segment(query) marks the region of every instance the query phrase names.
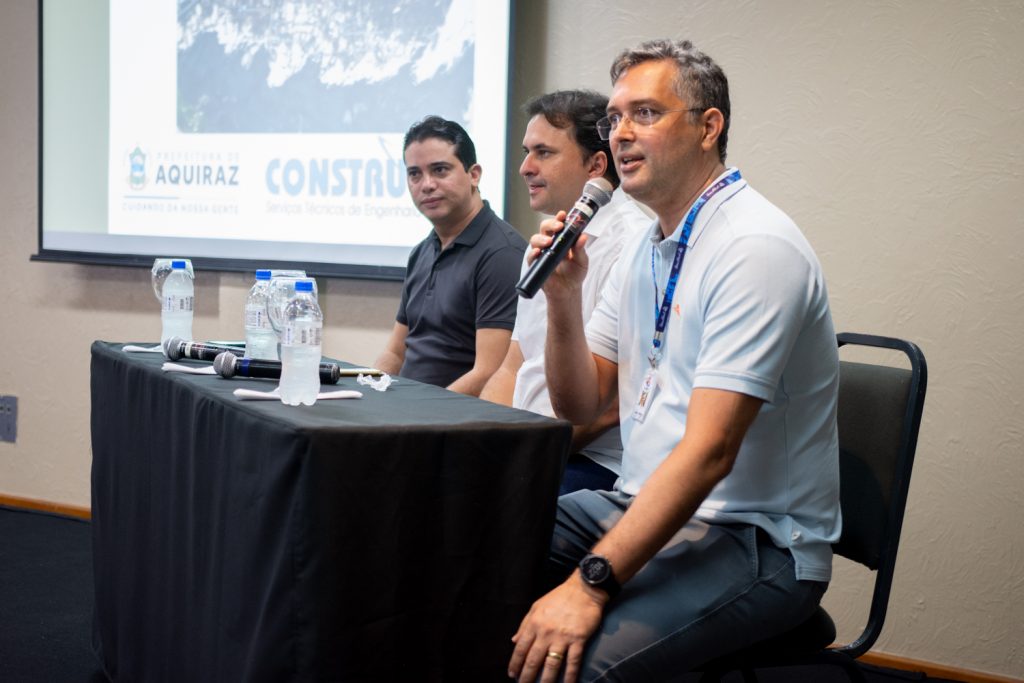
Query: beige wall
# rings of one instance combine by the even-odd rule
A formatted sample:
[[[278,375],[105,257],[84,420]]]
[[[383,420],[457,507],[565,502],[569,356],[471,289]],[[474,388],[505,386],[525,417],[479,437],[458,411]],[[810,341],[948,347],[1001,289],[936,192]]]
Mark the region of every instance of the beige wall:
[[[1017,348],[1024,336],[1022,211],[1012,197],[1024,188],[1024,7],[1018,2],[911,1],[735,2],[652,0],[633,10],[621,3],[569,1],[518,2],[514,101],[555,88],[585,86],[607,90],[607,66],[619,48],[658,34],[690,38],[721,62],[732,82],[734,114],[729,157],[757,188],[796,218],[821,256],[830,285],[837,329],[902,336],[920,343],[930,362],[930,388],[886,632],[876,649],[897,655],[1007,675],[1024,677],[1024,650],[1018,628],[1024,621],[1024,535],[1019,531],[1024,485],[1024,413],[1019,396],[1024,370]],[[144,270],[28,262],[36,247],[36,3],[19,1],[0,8],[0,207],[0,258],[5,294],[0,314],[0,393],[19,396],[18,444],[0,444],[0,493],[85,505],[89,504],[89,345],[92,340],[154,339],[159,321]],[[321,283],[328,324],[324,352],[358,362],[371,362],[390,327],[399,288],[395,284],[337,280]],[[199,273],[197,337],[238,336],[239,316],[249,276]],[[841,564],[826,602],[847,637],[859,626],[868,584],[855,569]],[[510,204],[513,221],[529,232],[534,220],[517,185]],[[512,136],[521,136],[523,121],[516,117]]]

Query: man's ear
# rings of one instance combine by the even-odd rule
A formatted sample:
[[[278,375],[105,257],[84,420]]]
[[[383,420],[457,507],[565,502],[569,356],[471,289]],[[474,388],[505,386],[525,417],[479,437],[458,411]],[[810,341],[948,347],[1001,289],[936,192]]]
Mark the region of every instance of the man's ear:
[[[702,148],[706,153],[717,149],[717,141],[723,130],[725,123],[723,113],[718,109],[713,107],[708,109],[702,114],[702,118],[704,126],[704,136],[702,140]]]
[[[479,186],[480,180],[482,176],[482,167],[478,164],[473,164],[469,169],[469,173],[472,181],[473,189],[479,191]]]
[[[587,171],[589,178],[603,177],[608,169],[609,161],[606,153],[602,150],[594,153],[587,161],[588,167]]]

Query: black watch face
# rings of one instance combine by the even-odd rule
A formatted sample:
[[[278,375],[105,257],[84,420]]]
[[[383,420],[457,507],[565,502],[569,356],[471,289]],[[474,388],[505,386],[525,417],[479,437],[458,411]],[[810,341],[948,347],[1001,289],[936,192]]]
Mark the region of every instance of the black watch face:
[[[610,574],[610,566],[608,562],[605,558],[594,555],[588,555],[581,561],[580,566],[581,575],[587,583],[594,584],[599,584],[606,580]]]

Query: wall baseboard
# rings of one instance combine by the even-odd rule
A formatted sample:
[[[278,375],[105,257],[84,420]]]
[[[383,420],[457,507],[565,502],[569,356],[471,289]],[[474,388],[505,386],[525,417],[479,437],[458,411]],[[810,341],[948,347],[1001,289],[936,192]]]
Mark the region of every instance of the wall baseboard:
[[[15,508],[43,511],[87,520],[91,519],[91,508],[16,496],[8,495],[0,493],[0,504]]]
[[[1022,679],[987,673],[932,663],[884,653],[870,651],[862,656],[857,660],[867,664],[908,671],[915,671],[924,672],[929,677],[943,678],[970,683],[1022,683]]]
[[[1014,678],[932,663],[879,652],[870,651],[858,659],[866,664],[908,671],[923,672],[931,677],[946,678],[969,683],[1024,683],[1024,679]],[[3,494],[0,494],[0,504],[16,508],[44,511],[87,520],[91,519],[91,508]]]

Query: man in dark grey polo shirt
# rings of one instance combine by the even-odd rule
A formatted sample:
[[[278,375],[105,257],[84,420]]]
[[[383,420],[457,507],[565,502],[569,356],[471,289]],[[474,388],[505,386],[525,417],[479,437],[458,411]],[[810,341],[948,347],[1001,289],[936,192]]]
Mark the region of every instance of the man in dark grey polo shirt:
[[[515,320],[517,300],[515,288],[526,242],[508,223],[500,219],[480,196],[479,185],[482,169],[476,161],[475,145],[459,124],[432,115],[411,127],[404,138],[404,152],[409,190],[418,209],[431,223],[434,230],[411,252],[395,325],[386,346],[374,365],[385,372],[445,387],[468,395],[478,395],[506,354]]]

